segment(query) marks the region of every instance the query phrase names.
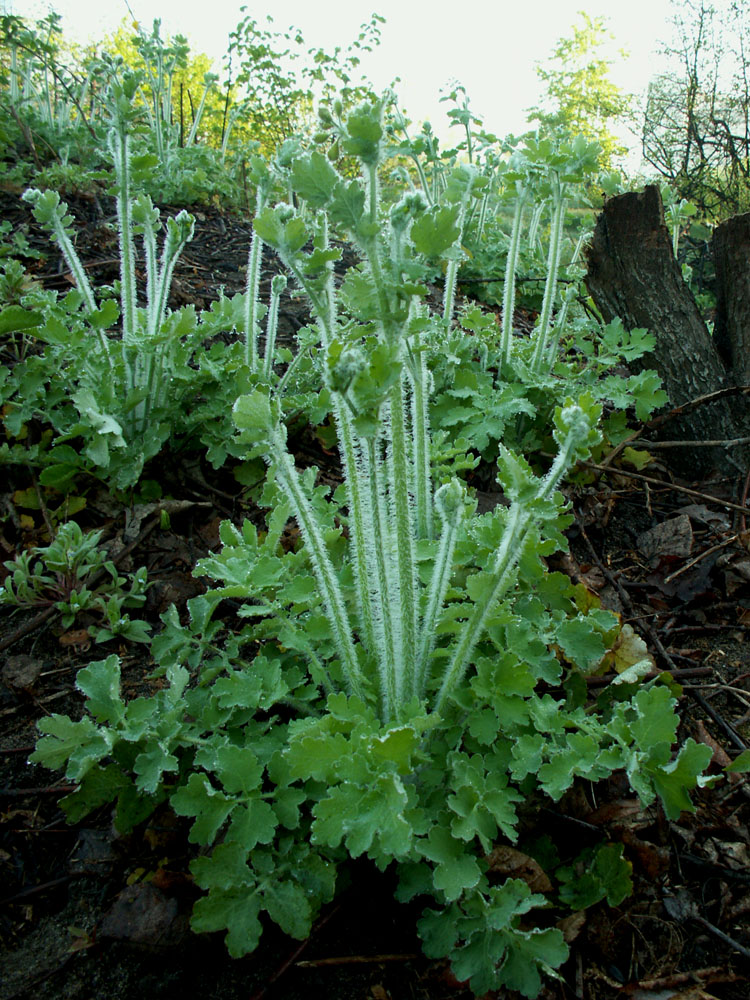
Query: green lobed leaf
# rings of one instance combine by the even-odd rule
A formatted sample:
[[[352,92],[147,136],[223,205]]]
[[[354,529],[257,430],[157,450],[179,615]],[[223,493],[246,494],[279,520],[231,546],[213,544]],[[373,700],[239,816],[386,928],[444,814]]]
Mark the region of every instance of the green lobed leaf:
[[[730,764],[725,767],[725,771],[732,773],[745,773],[750,771],[750,750],[745,750],[738,755]]]
[[[695,807],[690,799],[689,790],[707,782],[700,777],[711,761],[712,749],[706,745],[688,738],[674,761],[664,766],[652,770],[651,774],[654,788],[661,799],[667,819],[677,821],[682,811],[695,812]]]
[[[512,990],[516,990],[524,996],[532,999],[538,996],[541,989],[541,972],[550,972],[560,966],[568,957],[569,951],[561,931],[556,928],[525,930],[515,929],[512,935],[507,935],[507,954],[499,975],[500,983]]]
[[[45,735],[37,741],[36,749],[29,758],[30,763],[40,763],[46,767],[57,770],[65,768],[66,777],[75,781],[80,780],[93,765],[109,753],[112,743],[107,737],[106,731],[97,726],[91,718],[87,717],[75,722],[65,716],[54,715],[40,719],[37,729]]]
[[[632,865],[623,858],[623,844],[604,844],[592,849],[587,849],[569,866],[558,868],[555,874],[561,883],[559,899],[573,910],[585,909],[605,898],[610,906],[617,906],[632,893]]]
[[[561,931],[555,929],[520,929],[520,919],[533,908],[546,903],[543,896],[533,895],[526,883],[519,879],[510,879],[499,886],[492,886],[488,892],[471,891],[457,904],[453,904],[442,911],[427,910],[418,925],[426,954],[431,957],[450,957],[453,974],[462,982],[469,981],[472,991],[478,996],[505,986],[531,998],[536,997],[541,989],[541,971],[548,972],[566,960],[568,953]]]
[[[15,332],[22,332],[38,328],[45,321],[42,313],[29,310],[17,305],[9,305],[0,312],[0,338]]]
[[[347,184],[342,181],[336,187],[330,207],[330,213],[331,221],[354,235],[359,232],[364,220],[366,195],[364,190],[357,181],[353,180]]]
[[[311,931],[313,912],[304,888],[294,881],[286,879],[267,883],[263,890],[263,903],[270,917],[285,933],[299,940],[307,938]]]
[[[252,886],[254,881],[253,873],[247,863],[248,851],[237,840],[217,845],[210,855],[197,858],[191,862],[191,871],[198,886],[205,890],[222,889],[229,889]]]
[[[262,926],[259,919],[261,908],[261,901],[257,893],[248,891],[242,888],[234,888],[227,890],[215,890],[195,903],[191,920],[191,927],[198,932],[212,932],[227,929],[225,940],[230,955],[234,958],[239,958],[254,951],[257,947],[262,933]]]
[[[452,772],[450,783],[455,792],[446,799],[448,806],[455,815],[451,822],[451,831],[456,837],[467,842],[478,836],[484,852],[489,852],[499,828],[508,839],[515,841],[517,837],[515,804],[524,800],[519,792],[508,786],[507,774],[492,768],[492,758],[489,754],[486,759],[479,754],[468,755],[455,753],[449,759]]]
[[[254,392],[240,396],[236,401],[232,409],[232,418],[235,425],[239,430],[253,434],[260,441],[265,441],[275,428],[277,424],[267,392],[256,390]]]
[[[300,808],[307,798],[306,792],[302,789],[289,786],[277,786],[273,802],[273,808],[279,823],[290,830],[299,827],[301,817]]]
[[[668,687],[660,684],[640,690],[632,701],[638,716],[630,725],[632,737],[637,747],[646,754],[652,754],[665,748],[670,748],[675,741],[679,720],[674,710],[676,703]]]
[[[537,774],[542,763],[545,747],[545,739],[541,734],[535,733],[533,734],[521,734],[513,740],[512,751],[513,761],[511,765],[511,770],[514,780],[521,781],[530,774]]]
[[[66,814],[68,822],[74,824],[79,822],[94,810],[116,799],[123,789],[132,783],[115,762],[102,767],[92,768],[84,777],[76,790],[60,799],[59,804]]]
[[[227,798],[224,794],[212,786],[205,774],[191,773],[186,784],[177,788],[170,800],[173,808],[178,815],[194,817],[194,822],[189,836],[190,842],[208,844],[213,842],[218,832],[235,807],[235,801]]]
[[[387,730],[382,736],[376,736],[371,744],[371,754],[374,759],[394,764],[399,774],[406,775],[413,771],[412,757],[419,746],[419,733],[411,726],[404,725]]]
[[[332,781],[336,778],[339,762],[350,752],[350,743],[342,733],[311,732],[300,736],[293,735],[284,755],[293,777],[302,779],[313,778],[319,781]]]
[[[219,747],[213,756],[213,767],[227,793],[250,793],[258,791],[262,784],[263,768],[255,754],[249,747],[244,747],[228,745]]]
[[[344,841],[351,856],[356,857],[371,850],[376,843],[377,848],[393,857],[403,856],[410,851],[413,836],[411,825],[404,813],[408,804],[408,796],[401,782],[396,775],[380,774],[366,789],[348,782],[335,787],[314,807],[313,842],[335,847]]]
[[[383,130],[379,106],[372,104],[363,104],[351,112],[346,122],[346,132],[341,142],[343,150],[348,154],[360,158],[365,165],[374,166],[380,158],[380,143],[383,136]]]
[[[239,842],[245,850],[250,850],[258,844],[268,844],[272,842],[276,832],[277,824],[277,817],[271,805],[257,796],[246,800],[242,805],[236,805],[232,812],[228,831],[226,836],[228,840]]]
[[[139,792],[134,783],[128,782],[122,789],[118,796],[114,819],[114,825],[118,832],[124,835],[129,834],[138,825],[148,818],[159,804],[167,797],[163,788],[158,789],[155,795],[147,795]]]
[[[558,642],[568,660],[586,672],[593,670],[601,661],[607,650],[601,634],[595,627],[589,616],[579,615],[575,618],[566,618],[558,626],[556,636]]]
[[[481,877],[482,873],[476,858],[467,852],[463,843],[452,836],[448,829],[433,826],[426,839],[419,841],[418,848],[423,855],[436,865],[433,877],[434,887],[445,894],[446,899],[450,901],[458,899],[466,889],[471,889],[477,885]]]
[[[323,208],[328,202],[340,178],[326,156],[314,150],[310,156],[295,160],[292,166],[292,186],[297,193],[314,208]]]
[[[304,220],[294,214],[293,210],[287,205],[279,205],[265,209],[254,218],[253,227],[258,236],[280,253],[293,255],[306,244],[309,237]]]
[[[107,299],[102,304],[100,308],[88,314],[87,319],[94,328],[103,330],[107,329],[113,325],[118,321],[120,314],[120,310],[117,301],[113,299]]]
[[[160,744],[156,743],[137,756],[133,765],[133,769],[137,776],[136,781],[136,787],[142,792],[149,794],[155,793],[165,772],[176,773],[179,768],[179,762],[176,756],[170,753]]]
[[[76,686],[87,698],[86,706],[89,712],[101,722],[108,722],[116,725],[124,719],[125,707],[121,699],[120,686],[120,662],[117,654],[112,654],[105,660],[94,662],[79,671],[76,680]]]
[[[556,802],[572,784],[575,776],[580,775],[595,781],[607,776],[611,770],[602,754],[599,742],[590,733],[572,732],[566,735],[565,745],[549,750],[550,759],[540,767],[538,773],[540,784]]]
[[[417,251],[430,259],[438,258],[453,245],[460,235],[458,222],[459,208],[455,206],[438,206],[420,216],[413,224],[410,232],[411,238]]]

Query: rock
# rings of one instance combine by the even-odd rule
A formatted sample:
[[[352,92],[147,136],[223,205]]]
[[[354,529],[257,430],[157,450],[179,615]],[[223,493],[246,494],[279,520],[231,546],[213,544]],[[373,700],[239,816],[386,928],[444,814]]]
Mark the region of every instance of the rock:
[[[44,664],[39,660],[26,654],[20,654],[8,657],[2,669],[2,678],[5,684],[13,690],[30,690],[39,678]]]
[[[180,912],[179,903],[148,883],[139,883],[127,887],[119,895],[101,923],[100,936],[137,945],[152,950],[159,950],[181,944],[188,932],[188,915]]]

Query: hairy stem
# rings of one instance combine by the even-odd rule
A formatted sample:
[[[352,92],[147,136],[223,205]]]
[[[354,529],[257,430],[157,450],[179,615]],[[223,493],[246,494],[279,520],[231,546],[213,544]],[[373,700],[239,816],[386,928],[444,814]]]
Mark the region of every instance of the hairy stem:
[[[326,544],[315,515],[302,488],[296,468],[283,442],[276,441],[272,456],[278,478],[290,498],[296,518],[310,552],[313,570],[325,602],[335,644],[351,693],[365,701],[365,685],[353,639],[351,625],[337,576],[327,551]]]
[[[440,488],[436,501],[442,521],[442,527],[425,606],[421,628],[417,658],[417,695],[420,699],[424,697],[429,673],[429,658],[437,639],[436,629],[451,577],[454,551],[459,527],[464,515],[463,491],[457,480]]]
[[[439,712],[449,695],[461,681],[468,667],[474,650],[482,636],[485,624],[490,613],[507,592],[514,581],[518,563],[530,534],[538,520],[531,505],[525,506],[515,500],[509,509],[504,532],[490,572],[490,579],[480,598],[475,602],[473,611],[465,624],[458,642],[444,673],[442,683],[434,704],[434,711]],[[580,435],[577,430],[571,430],[561,446],[553,464],[537,492],[537,499],[549,499],[567,470]]]
[[[263,376],[266,380],[270,379],[273,365],[281,296],[286,286],[286,278],[277,274],[272,280],[271,287],[271,295],[267,315],[265,349],[263,361]]]
[[[247,267],[245,330],[245,362],[252,371],[256,370],[258,362],[257,344],[259,327],[258,322],[260,271],[262,259],[263,242],[255,230],[253,229]],[[262,210],[265,203],[265,193],[259,184],[256,196],[256,217]]]
[[[399,585],[401,630],[403,638],[403,660],[392,665],[396,675],[396,687],[401,699],[405,690],[407,700],[416,693],[417,580],[415,552],[415,527],[413,523],[413,510],[409,490],[409,459],[405,420],[404,381],[402,377],[391,391],[389,399],[391,435],[391,444],[389,458],[389,492],[391,499],[395,524],[397,575]]]
[[[547,266],[547,272],[543,302],[536,335],[535,347],[531,365],[532,373],[540,374],[543,359],[547,351],[550,332],[550,324],[556,293],[562,248],[562,235],[566,200],[563,189],[559,190],[556,198],[551,227]]]
[[[527,187],[523,187],[519,192],[517,197],[506,264],[502,314],[501,343],[501,355],[503,367],[507,367],[510,363],[515,302],[516,271],[520,245],[521,226],[524,206],[528,191]]]

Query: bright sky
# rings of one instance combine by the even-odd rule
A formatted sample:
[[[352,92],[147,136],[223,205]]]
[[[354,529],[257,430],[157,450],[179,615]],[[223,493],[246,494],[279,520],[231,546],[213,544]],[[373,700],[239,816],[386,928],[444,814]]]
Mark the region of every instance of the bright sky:
[[[486,128],[501,135],[525,129],[525,109],[539,100],[540,86],[534,70],[535,63],[546,58],[559,38],[569,35],[582,7],[592,17],[603,15],[616,39],[612,44],[612,79],[630,92],[643,93],[659,63],[658,44],[669,37],[670,0],[516,0],[433,0],[432,4],[410,0],[260,0],[247,6],[259,22],[272,13],[277,30],[298,26],[309,46],[347,47],[374,10],[386,18],[380,47],[363,59],[363,68],[378,88],[386,88],[397,75],[402,79],[397,89],[402,107],[413,120],[430,119],[439,134],[444,134],[445,105],[439,105],[440,90],[457,80],[466,87],[474,112],[483,117]],[[184,0],[128,0],[134,16],[148,29],[156,16],[162,19],[162,34],[185,34],[194,50],[214,56],[219,71],[228,35],[242,17],[238,0],[210,0],[206,3]],[[65,33],[86,42],[114,30],[124,17],[131,18],[124,0],[0,0],[0,9],[23,16],[41,17],[51,8],[62,14]],[[631,53],[626,61],[619,57],[620,48]]]

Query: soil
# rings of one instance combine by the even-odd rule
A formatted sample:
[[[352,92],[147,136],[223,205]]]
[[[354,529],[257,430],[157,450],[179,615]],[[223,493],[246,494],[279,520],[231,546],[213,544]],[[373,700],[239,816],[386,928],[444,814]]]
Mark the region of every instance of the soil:
[[[219,936],[195,936],[186,923],[196,893],[188,873],[192,853],[184,823],[164,807],[127,838],[118,836],[105,809],[70,827],[57,803],[67,789],[58,775],[27,763],[40,717],[53,712],[81,716],[81,698],[73,686],[79,668],[109,652],[120,652],[126,693],[148,691],[150,662],[142,647],[122,642],[92,647],[83,622],[66,631],[53,616],[0,614],[0,1000],[169,997],[285,1000],[323,996],[336,1000],[460,1000],[471,996],[444,965],[423,958],[415,931],[416,911],[393,902],[393,876],[356,863],[344,874],[349,884],[322,913],[308,941],[296,942],[269,927],[256,954],[231,961]],[[606,473],[590,468],[569,492],[577,520],[569,531],[571,551],[550,563],[583,584],[643,637],[659,671],[669,670],[680,685],[681,739],[691,736],[712,746],[715,772],[750,744],[750,564],[746,481],[679,481],[660,463],[647,467],[648,483],[615,463]],[[657,805],[644,811],[622,780],[577,786],[561,801],[526,817],[528,835],[562,830],[577,849],[605,838],[623,845],[633,868],[634,894],[615,909],[601,904],[565,922],[572,957],[541,994],[543,1000],[598,1000],[630,996],[645,1000],[746,1000],[750,994],[750,782],[740,775],[694,794],[697,810],[669,823]],[[170,602],[180,607],[202,587],[190,574],[196,561],[218,546],[218,523],[255,515],[231,473],[162,456],[157,470],[165,494],[186,502],[163,529],[146,520],[121,569],[147,567],[152,586],[145,615],[155,625]],[[243,291],[250,222],[213,208],[198,208],[196,238],[179,262],[171,305],[206,306],[220,294]],[[68,198],[78,222],[77,249],[98,283],[118,278],[113,205],[104,196]],[[47,256],[28,267],[43,286],[65,290],[72,280],[16,192],[0,192],[0,212],[17,228],[27,225],[29,242]],[[44,521],[21,519],[12,493],[34,483],[16,467],[2,491],[1,559],[9,559],[42,539]],[[81,520],[114,541],[123,537],[126,510],[104,494],[91,493]],[[299,441],[299,452],[335,479],[331,456],[312,435]],[[281,310],[280,336],[289,335],[307,320],[299,301],[287,295]],[[267,259],[262,280],[269,283],[274,264]]]

